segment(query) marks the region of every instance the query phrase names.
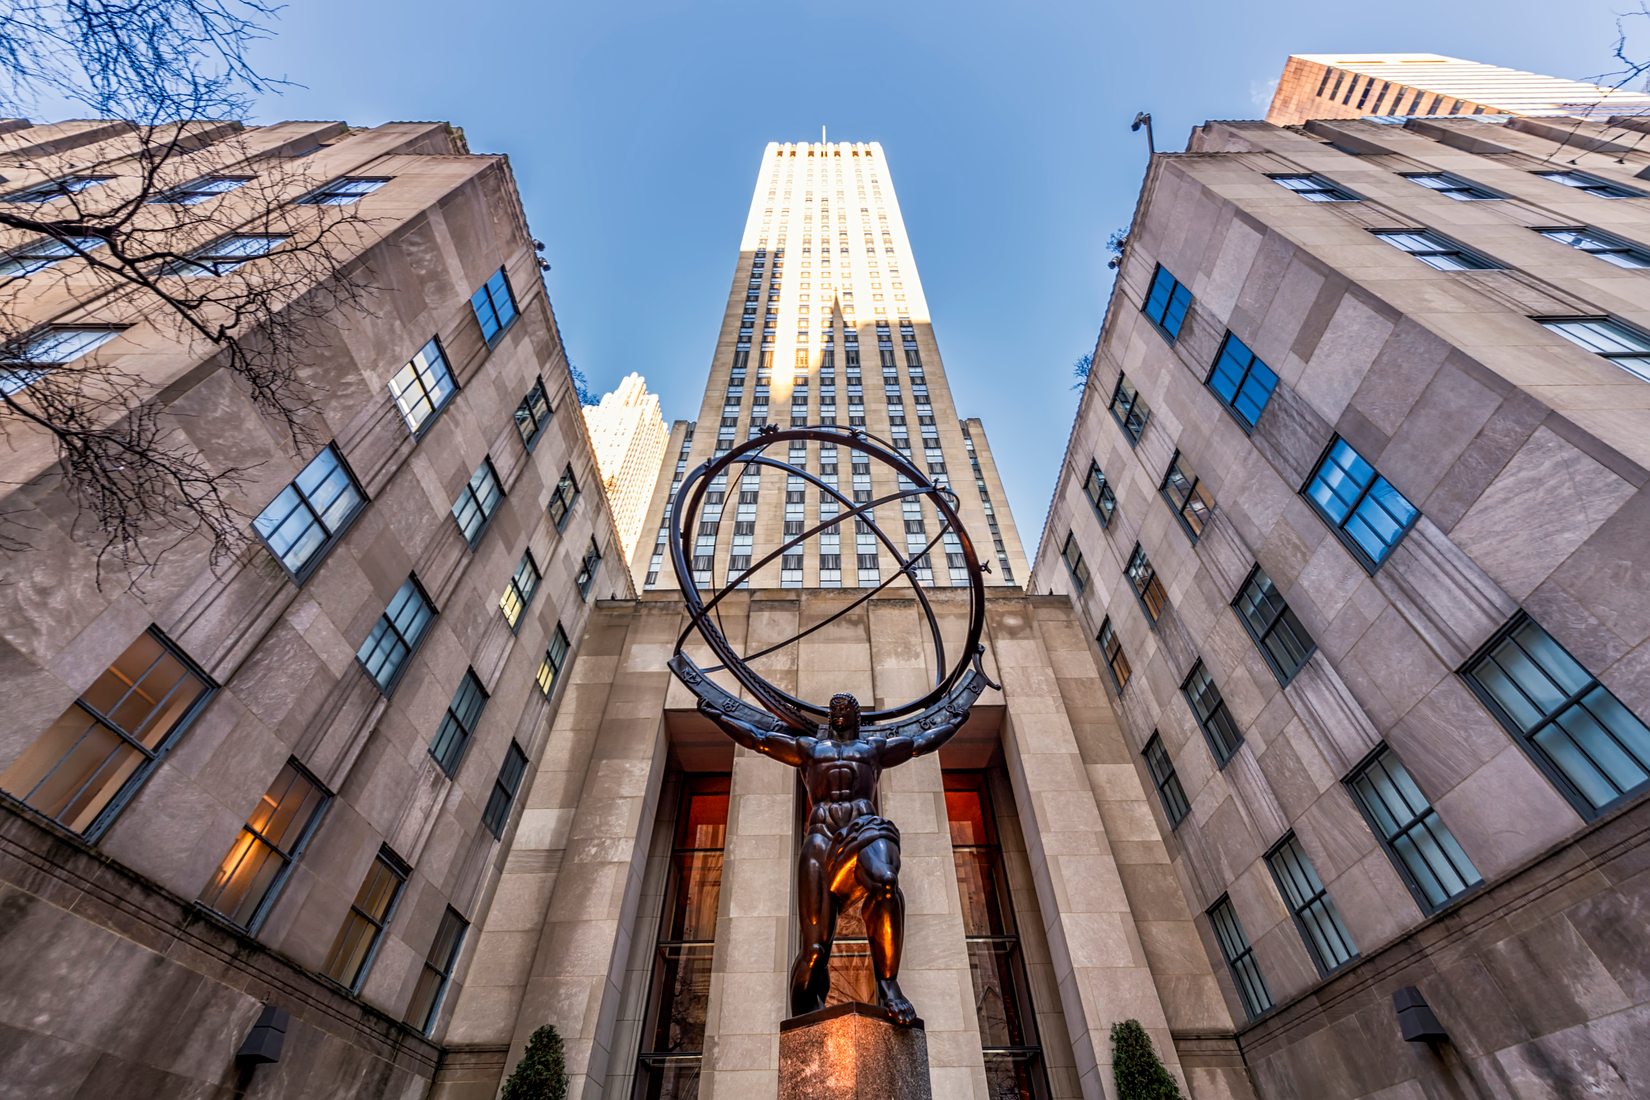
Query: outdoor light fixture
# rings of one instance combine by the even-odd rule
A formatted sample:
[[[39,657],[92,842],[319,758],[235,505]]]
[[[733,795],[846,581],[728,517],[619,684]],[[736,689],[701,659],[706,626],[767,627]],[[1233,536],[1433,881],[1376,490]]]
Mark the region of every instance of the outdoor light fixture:
[[[257,1020],[248,1033],[236,1055],[236,1062],[253,1065],[278,1062],[283,1048],[285,1035],[290,1022],[290,1014],[285,1010],[270,1004],[265,1004]]]
[[[1149,155],[1155,155],[1155,146],[1152,128],[1152,119],[1150,113],[1141,111],[1137,113],[1130,127],[1131,132],[1138,132],[1144,125],[1147,135]]]
[[[1447,1032],[1416,986],[1407,986],[1393,992],[1393,1001],[1403,1039],[1407,1042],[1442,1042],[1448,1040]]]

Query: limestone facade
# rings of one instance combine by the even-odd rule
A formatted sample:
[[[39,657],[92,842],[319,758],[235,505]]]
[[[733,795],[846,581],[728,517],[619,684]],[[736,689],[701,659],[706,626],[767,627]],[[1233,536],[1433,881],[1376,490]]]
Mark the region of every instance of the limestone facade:
[[[662,419],[658,395],[648,393],[645,379],[633,372],[625,377],[615,390],[603,395],[598,405],[583,407],[604,489],[613,513],[627,561],[632,557],[646,519],[646,513],[665,455],[670,432]]]

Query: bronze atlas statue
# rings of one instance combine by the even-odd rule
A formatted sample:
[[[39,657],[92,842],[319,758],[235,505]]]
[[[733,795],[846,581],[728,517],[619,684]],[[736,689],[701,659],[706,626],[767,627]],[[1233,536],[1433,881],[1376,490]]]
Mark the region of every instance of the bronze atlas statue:
[[[698,709],[738,744],[798,769],[810,806],[798,864],[799,951],[791,972],[790,1007],[794,1017],[823,1008],[830,988],[830,963],[838,915],[857,904],[864,919],[879,1006],[900,1026],[918,1022],[916,1010],[897,984],[904,932],[904,902],[899,883],[900,835],[896,825],[878,813],[878,781],[883,770],[941,748],[965,722],[972,704],[990,683],[981,667],[984,594],[981,565],[955,511],[955,496],[894,449],[856,429],[770,427],[688,474],[673,502],[669,533],[674,567],[691,617],[669,666],[699,700]],[[780,689],[752,669],[752,663],[839,619],[904,577],[927,626],[935,668],[933,688],[917,700],[864,712],[853,694],[838,693],[822,706]],[[863,591],[834,614],[782,642],[745,655],[737,652],[721,630],[718,606],[758,569],[813,537],[851,520],[875,535],[899,567],[885,581]],[[778,468],[793,488],[799,479],[815,486],[836,508],[822,508],[820,520],[718,587],[704,557],[690,561],[685,549],[702,534],[700,508],[707,491],[725,494],[730,477],[742,484],[749,471]],[[851,500],[823,477],[765,453],[770,446],[800,442],[833,444],[894,469],[900,488],[876,500]],[[938,618],[923,584],[929,553],[948,533],[955,536],[947,550],[961,554],[967,567],[969,603],[966,638],[949,664]],[[938,514],[939,530],[920,553],[898,546],[874,523],[874,508],[925,499]],[[682,648],[696,631],[720,664],[701,669]],[[723,671],[761,705],[746,703],[710,678]]]

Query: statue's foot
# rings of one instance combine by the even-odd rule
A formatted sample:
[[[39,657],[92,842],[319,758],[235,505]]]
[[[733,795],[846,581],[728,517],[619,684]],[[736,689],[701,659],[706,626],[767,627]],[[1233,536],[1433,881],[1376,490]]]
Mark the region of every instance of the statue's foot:
[[[901,1026],[909,1026],[917,1020],[916,1009],[906,997],[894,979],[878,980],[878,999],[881,1006],[892,1021]]]

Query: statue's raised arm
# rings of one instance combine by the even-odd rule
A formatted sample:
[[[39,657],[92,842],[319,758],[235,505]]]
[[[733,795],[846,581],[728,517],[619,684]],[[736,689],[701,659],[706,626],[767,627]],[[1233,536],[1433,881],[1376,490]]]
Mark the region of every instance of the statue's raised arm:
[[[897,733],[883,739],[880,762],[883,767],[894,767],[915,757],[936,751],[952,738],[968,717],[968,712],[946,711],[943,719],[934,726],[911,733]]]
[[[791,766],[801,766],[806,755],[798,734],[775,718],[769,718],[769,725],[764,726],[732,715],[709,699],[700,698],[697,709],[738,744]]]

